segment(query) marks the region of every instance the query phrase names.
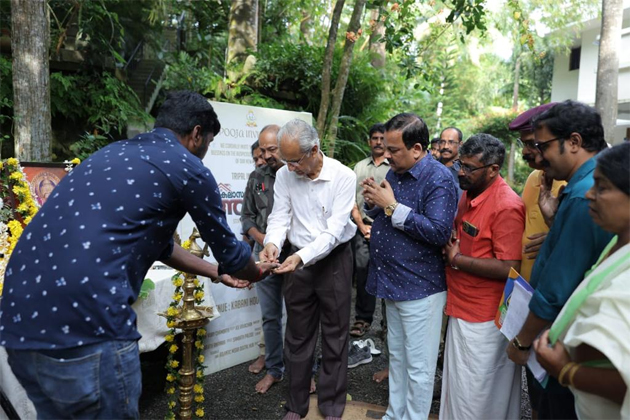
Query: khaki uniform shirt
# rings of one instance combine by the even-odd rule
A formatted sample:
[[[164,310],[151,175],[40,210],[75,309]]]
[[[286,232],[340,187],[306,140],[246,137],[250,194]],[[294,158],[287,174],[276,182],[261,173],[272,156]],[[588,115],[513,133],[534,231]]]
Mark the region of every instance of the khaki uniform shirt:
[[[389,162],[385,159],[378,167],[371,156],[360,161],[355,165],[354,170],[357,178],[356,197],[356,202],[363,220],[369,222],[370,225],[373,221],[370,217],[365,214],[364,207],[364,198],[362,194],[362,188],[360,184],[363,180],[372,176],[379,185],[385,178],[390,168]]]

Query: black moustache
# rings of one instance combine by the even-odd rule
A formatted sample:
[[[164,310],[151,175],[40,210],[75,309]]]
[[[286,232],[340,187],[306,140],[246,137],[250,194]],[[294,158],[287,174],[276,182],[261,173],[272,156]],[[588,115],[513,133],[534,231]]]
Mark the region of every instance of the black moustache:
[[[451,153],[453,152],[449,149],[442,149],[441,148],[440,153],[448,152]]]
[[[535,157],[530,155],[523,155],[522,157],[524,161],[528,162],[532,162],[535,161]]]

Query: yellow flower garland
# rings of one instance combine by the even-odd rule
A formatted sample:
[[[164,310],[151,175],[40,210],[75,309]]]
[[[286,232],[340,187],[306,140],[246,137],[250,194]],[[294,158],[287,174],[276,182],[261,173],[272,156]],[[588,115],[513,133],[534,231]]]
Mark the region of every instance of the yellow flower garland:
[[[0,220],[0,259],[0,297],[2,294],[5,270],[9,259],[23,231],[23,229],[32,219],[39,209],[38,205],[31,195],[30,189],[24,173],[17,159],[13,158],[9,158],[4,161],[0,161],[0,197],[2,201],[2,220]]]
[[[180,377],[178,369],[181,363],[180,361],[175,359],[179,349],[178,345],[174,344],[176,333],[176,318],[180,311],[179,305],[183,296],[184,273],[179,272],[173,276],[171,280],[175,288],[170,305],[166,312],[167,326],[170,330],[165,337],[166,342],[170,343],[169,350],[165,367],[167,371],[166,382],[167,380],[166,391],[169,398],[168,405],[168,412],[164,419],[171,420],[175,420],[175,412],[178,402],[176,390]],[[193,388],[194,395],[194,401],[192,409],[195,418],[202,418],[205,414],[203,407],[201,405],[204,401],[204,371],[206,367],[204,364],[205,358],[203,354],[204,346],[203,342],[206,335],[206,330],[201,328],[196,331],[196,339],[194,343],[193,355],[195,363],[195,384]],[[203,304],[204,294],[204,285],[195,278],[194,283],[195,287],[194,291],[195,303],[197,305]],[[181,245],[185,249],[190,249],[190,241],[186,241]]]

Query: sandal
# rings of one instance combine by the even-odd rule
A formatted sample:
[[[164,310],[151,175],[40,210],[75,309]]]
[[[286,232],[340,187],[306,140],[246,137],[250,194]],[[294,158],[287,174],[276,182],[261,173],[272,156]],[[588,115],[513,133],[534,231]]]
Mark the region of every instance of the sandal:
[[[366,321],[357,320],[353,325],[350,330],[349,334],[354,337],[360,337],[364,336],[367,331],[368,331],[370,327],[370,323],[364,322]]]

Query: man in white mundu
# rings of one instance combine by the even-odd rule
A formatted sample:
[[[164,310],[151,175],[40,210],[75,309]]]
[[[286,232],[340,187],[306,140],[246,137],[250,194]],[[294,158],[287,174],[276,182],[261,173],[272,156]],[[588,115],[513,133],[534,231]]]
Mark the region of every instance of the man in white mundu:
[[[508,342],[495,325],[494,320],[510,268],[520,269],[521,241],[525,223],[525,208],[520,198],[499,174],[506,153],[502,141],[483,133],[471,136],[460,149],[459,182],[464,192],[459,202],[455,225],[456,234],[445,248],[447,291],[446,313],[449,317],[444,361],[440,419],[502,419],[519,417],[521,393],[521,368],[507,358],[506,349]]]

